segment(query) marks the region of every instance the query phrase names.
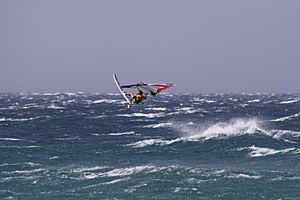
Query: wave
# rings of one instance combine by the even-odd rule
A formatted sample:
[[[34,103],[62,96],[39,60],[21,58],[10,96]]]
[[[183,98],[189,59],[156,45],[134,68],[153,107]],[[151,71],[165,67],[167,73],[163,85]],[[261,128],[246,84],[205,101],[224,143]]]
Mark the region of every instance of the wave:
[[[127,132],[113,133],[109,133],[109,135],[114,136],[128,135],[131,135],[136,133],[133,131],[129,131]]]
[[[156,128],[169,127],[173,124],[169,122],[165,122],[167,123],[152,124],[143,126],[145,128]]]
[[[72,172],[77,173],[83,172],[87,172],[96,171],[108,168],[107,166],[97,166],[93,167],[81,167],[73,169]]]
[[[101,100],[96,100],[91,102],[92,104],[96,104],[107,103],[108,104],[120,102],[119,100],[105,99],[99,99]]]
[[[138,117],[153,118],[158,118],[166,116],[166,114],[162,112],[158,113],[150,113],[146,114],[144,113],[140,113],[124,114],[117,114],[117,116],[124,117]]]
[[[292,143],[296,143],[290,140],[290,138],[295,137],[300,137],[300,132],[295,131],[283,130],[268,130],[263,127],[264,125],[262,121],[260,121],[256,118],[251,118],[249,119],[234,119],[227,122],[219,122],[208,126],[202,125],[195,125],[195,123],[183,123],[185,124],[172,123],[167,125],[163,125],[159,124],[156,126],[164,126],[176,130],[181,136],[177,138],[169,139],[148,139],[135,142],[127,145],[135,148],[139,148],[154,145],[169,145],[177,142],[196,141],[202,141],[214,139],[224,139],[246,135],[250,135],[259,134],[267,136],[277,140],[281,140]],[[155,127],[155,125],[148,125],[148,127]]]
[[[14,138],[0,138],[0,140],[9,141],[26,141],[24,139]]]
[[[180,124],[176,124],[169,126],[179,132],[179,133],[184,136],[170,140],[156,139],[149,139],[136,142],[127,145],[137,148],[140,147],[144,147],[154,145],[168,145],[172,144],[176,142],[185,141],[192,141],[207,140],[215,138],[224,138],[237,136],[247,134],[251,134],[255,133],[260,130],[260,126],[258,120],[254,119],[247,119],[249,120],[241,119],[231,120],[229,123],[217,123],[206,128],[194,126],[194,123]]]
[[[131,143],[125,146],[127,146],[136,148],[140,148],[153,145],[168,145],[172,144],[176,142],[182,141],[182,139],[178,138],[177,139],[171,140],[155,139],[148,139],[132,143]]]
[[[25,148],[23,149],[36,148],[44,148],[41,146],[32,145],[26,146],[22,146],[8,145],[9,146],[5,145],[1,145],[0,148],[13,148],[20,149]]]
[[[101,183],[101,185],[109,185],[121,182],[127,181],[130,179],[128,178],[120,178],[122,179],[117,179],[107,182]]]
[[[7,172],[9,171],[4,171],[1,173],[6,174],[29,174],[41,172],[45,172],[45,173],[49,171],[48,169],[40,168],[36,169],[28,170],[18,170]]]
[[[250,175],[241,173],[239,174],[234,174],[226,176],[225,177],[225,178],[240,179],[259,179],[263,177],[259,175]]]
[[[152,108],[145,108],[145,110],[149,110],[158,111],[166,111],[167,109],[168,108],[160,107],[154,107]]]
[[[104,172],[95,172],[97,171],[90,168],[88,168],[83,171],[76,171],[72,170],[71,172],[79,173],[82,175],[78,178],[74,178],[76,179],[81,180],[93,179],[101,177],[121,177],[128,176],[139,173],[143,172],[147,173],[151,173],[158,172],[166,168],[164,167],[158,167],[151,165],[144,165],[140,166],[137,166],[121,168],[114,169]]]
[[[253,145],[253,146],[241,148],[238,149],[239,151],[247,149],[252,151],[248,154],[250,157],[262,157],[271,155],[280,154],[290,153],[292,152],[297,153],[297,149],[295,148],[288,148],[280,150],[270,149],[272,148],[261,147],[257,147]]]
[[[30,162],[24,162],[22,163],[6,163],[0,164],[0,167],[5,166],[28,166],[32,167],[36,166],[40,166],[41,164]]]
[[[202,127],[180,126],[174,127],[179,131],[185,133],[186,136],[183,137],[184,140],[192,141],[201,140],[207,140],[215,138],[223,138],[234,137],[247,134],[253,134],[258,132],[262,130],[260,122],[257,119],[253,118],[254,119],[234,119],[229,122],[219,122],[208,127],[204,129]]]
[[[208,104],[212,103],[216,103],[216,101],[214,100],[202,99],[198,97],[194,98],[193,99],[194,102],[204,103],[208,103]]]
[[[57,106],[53,103],[52,103],[48,106],[46,107],[49,109],[54,109],[59,110],[64,109],[66,108]]]
[[[261,101],[260,99],[255,99],[247,101],[249,103],[257,103]]]
[[[290,120],[294,118],[296,118],[300,116],[300,113],[298,113],[284,117],[279,118],[277,119],[269,120],[271,121],[278,122],[279,121],[283,121]]]
[[[0,118],[0,122],[19,122],[30,121],[38,118],[40,117],[34,117],[30,118],[22,118],[18,119],[8,118]]]
[[[293,99],[279,102],[279,104],[289,104],[296,103],[300,101],[300,99],[296,98],[298,99]]]

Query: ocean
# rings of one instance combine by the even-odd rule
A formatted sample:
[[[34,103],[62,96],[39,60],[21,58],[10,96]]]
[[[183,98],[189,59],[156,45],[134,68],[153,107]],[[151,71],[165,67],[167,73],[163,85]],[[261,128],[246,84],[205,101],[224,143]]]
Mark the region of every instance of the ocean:
[[[300,200],[300,94],[163,94],[147,99],[144,104],[135,105],[128,109],[121,95],[115,94],[59,93],[50,94],[28,93],[9,94],[1,93],[0,98],[0,199],[120,199],[229,199],[249,199]]]

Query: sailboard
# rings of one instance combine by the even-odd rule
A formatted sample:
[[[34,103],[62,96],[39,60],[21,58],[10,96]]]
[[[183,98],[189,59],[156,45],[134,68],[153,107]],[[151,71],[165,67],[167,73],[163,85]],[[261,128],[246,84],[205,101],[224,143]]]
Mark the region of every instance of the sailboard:
[[[126,95],[126,92],[122,90],[124,89],[121,88],[121,85],[115,73],[113,74],[113,78],[117,87],[122,95],[129,105],[131,104],[130,100],[129,99]]]
[[[114,72],[113,77],[115,82],[120,92],[125,99],[128,103],[128,108],[132,103],[131,99],[130,101],[128,97],[128,96],[133,97],[135,96],[134,93],[133,93],[127,91],[133,90],[142,91],[147,97],[147,95],[151,95],[154,96],[163,91],[172,87],[173,87],[173,84],[169,83],[165,84],[158,83],[154,83],[148,84],[140,82],[141,83],[126,85],[121,85],[115,73]],[[146,97],[145,98],[146,100]]]

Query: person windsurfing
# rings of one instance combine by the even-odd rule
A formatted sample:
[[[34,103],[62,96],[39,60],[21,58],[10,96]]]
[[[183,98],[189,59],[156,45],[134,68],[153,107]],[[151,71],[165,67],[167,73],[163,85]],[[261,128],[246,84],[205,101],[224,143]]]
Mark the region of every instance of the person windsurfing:
[[[136,104],[140,103],[147,98],[147,93],[142,93],[144,92],[138,89],[138,91],[135,95],[134,93],[131,99],[130,98],[130,103],[136,103]]]

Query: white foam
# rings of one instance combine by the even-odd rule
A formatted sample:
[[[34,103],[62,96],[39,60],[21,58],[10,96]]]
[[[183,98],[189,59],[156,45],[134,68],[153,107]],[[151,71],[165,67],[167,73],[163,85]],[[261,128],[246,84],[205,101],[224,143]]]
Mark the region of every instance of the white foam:
[[[207,112],[202,109],[198,109],[200,108],[196,109],[192,107],[183,107],[181,108],[176,109],[177,112],[175,114],[183,113],[190,114],[200,112]]]
[[[123,182],[129,180],[129,178],[121,178],[123,179],[118,179],[103,183],[100,185],[108,185],[115,184],[121,182]]]
[[[185,141],[190,141],[207,140],[215,138],[224,138],[233,137],[246,134],[253,134],[260,130],[260,126],[258,120],[254,119],[236,119],[226,123],[217,123],[210,126],[206,128],[194,126],[194,123],[176,124],[168,124],[168,126],[176,130],[181,133],[182,137],[177,138],[168,140],[160,139],[148,139],[135,142],[127,145],[136,148],[140,148],[153,145],[168,145],[172,144],[176,142]]]
[[[124,192],[131,193],[135,192],[138,188],[147,186],[147,183],[140,183],[142,184],[135,185],[130,188],[124,190]]]
[[[197,97],[198,98],[193,98],[194,103],[195,102],[206,103],[216,103],[216,101],[215,100],[201,99]]]
[[[128,131],[130,132],[126,132],[114,133],[109,133],[109,135],[114,136],[128,135],[131,135],[136,133],[133,131]]]
[[[278,122],[279,121],[283,121],[290,120],[294,118],[296,118],[300,116],[300,113],[298,113],[284,117],[279,118],[277,119],[269,120],[271,121]]]
[[[240,179],[258,179],[262,178],[262,176],[256,175],[241,174],[243,173],[239,174],[236,174],[225,176],[225,178]]]
[[[154,107],[152,108],[145,108],[145,110],[149,110],[158,111],[166,111],[167,109],[168,108],[160,107]]]
[[[187,135],[182,138],[185,140],[192,141],[199,140],[206,140],[214,138],[222,138],[233,137],[247,134],[251,134],[255,133],[261,129],[259,121],[256,119],[235,119],[228,122],[227,123],[221,122],[217,123],[210,126],[205,129],[201,128],[200,129],[196,127],[197,128],[186,126],[182,126],[174,127],[178,130],[186,134]]]
[[[152,173],[157,172],[165,168],[156,167],[151,165],[145,165],[141,166],[137,166],[124,168],[114,169],[110,171],[99,174],[103,177],[111,177],[124,176],[128,176],[130,175],[139,173],[145,171],[148,173]]]
[[[120,96],[122,94],[116,93],[107,93],[108,96]]]
[[[0,138],[0,140],[9,141],[26,141],[24,139],[14,138]]]
[[[154,139],[148,139],[136,142],[126,145],[126,146],[130,146],[136,148],[140,148],[153,145],[169,145],[176,142],[181,141],[181,140],[179,137],[178,139],[170,140]]]
[[[287,138],[294,137],[300,137],[300,132],[296,131],[284,130],[278,130],[274,129],[274,130],[265,131],[265,134],[270,136],[274,138],[275,139],[284,139],[282,140],[289,142],[294,143],[296,143],[288,140],[287,139]]]
[[[93,167],[80,167],[72,170],[72,172],[78,173],[83,172],[84,172],[96,171],[108,168],[107,166],[97,166]]]
[[[144,127],[151,128],[164,127],[172,128],[179,132],[181,136],[177,138],[169,139],[161,139],[161,138],[141,140],[127,145],[136,148],[140,148],[153,145],[168,145],[172,144],[176,142],[185,141],[201,141],[213,139],[223,139],[245,135],[259,134],[271,137],[278,140],[283,140],[292,143],[297,143],[289,140],[287,140],[291,137],[300,137],[300,132],[295,131],[283,130],[267,130],[263,128],[263,123],[254,117],[249,119],[234,119],[227,122],[219,122],[208,126],[200,125],[196,125],[193,123],[186,123],[178,124],[180,123],[172,124],[174,123],[166,124],[147,125]]]
[[[48,106],[46,107],[49,109],[55,109],[57,110],[66,109],[63,107],[56,106],[53,102]]]
[[[0,166],[15,166],[24,165],[28,165],[32,167],[36,166],[40,166],[42,164],[39,164],[31,162],[25,162],[23,163],[6,163],[0,164]]]
[[[161,123],[157,124],[145,125],[144,128],[156,128],[169,127],[173,124],[171,123]]]
[[[8,145],[1,145],[0,148],[14,148],[19,149],[26,148],[24,149],[29,148],[42,148],[42,146],[31,145],[27,146],[22,146]]]
[[[138,117],[153,118],[159,118],[165,116],[165,113],[161,112],[159,113],[147,113],[149,114],[144,113],[140,113],[124,114],[117,114],[117,116],[126,117]]]
[[[105,103],[109,104],[119,102],[119,100],[105,99],[102,99],[98,100],[92,101],[93,104],[98,104]]]
[[[253,145],[253,146],[248,147],[244,148],[240,148],[237,150],[241,150],[248,149],[252,151],[248,154],[251,157],[260,157],[272,155],[279,154],[283,154],[291,152],[296,150],[296,148],[288,148],[280,150],[270,149],[272,148],[261,147],[257,147]]]
[[[39,118],[37,117],[33,118],[22,118],[18,119],[8,118],[0,118],[0,122],[9,122],[7,121],[14,122],[21,122],[33,120]]]
[[[173,192],[177,193],[181,191],[183,189],[179,187],[176,187]]]
[[[48,172],[48,170],[43,168],[37,168],[39,169],[27,170],[19,170],[8,172],[2,172],[5,174],[29,174],[41,172]]]
[[[300,99],[296,98],[298,99],[294,99],[280,102],[280,104],[288,104],[295,103],[300,101]]]
[[[184,107],[180,108],[175,108],[175,112],[171,112],[166,115],[168,116],[180,114],[187,114],[200,113],[198,112],[202,113],[206,113],[208,112],[202,109],[198,108],[196,108],[196,109],[192,107]],[[201,115],[203,114],[198,114]]]
[[[256,103],[261,101],[258,99],[255,99],[247,101],[249,103]]]

